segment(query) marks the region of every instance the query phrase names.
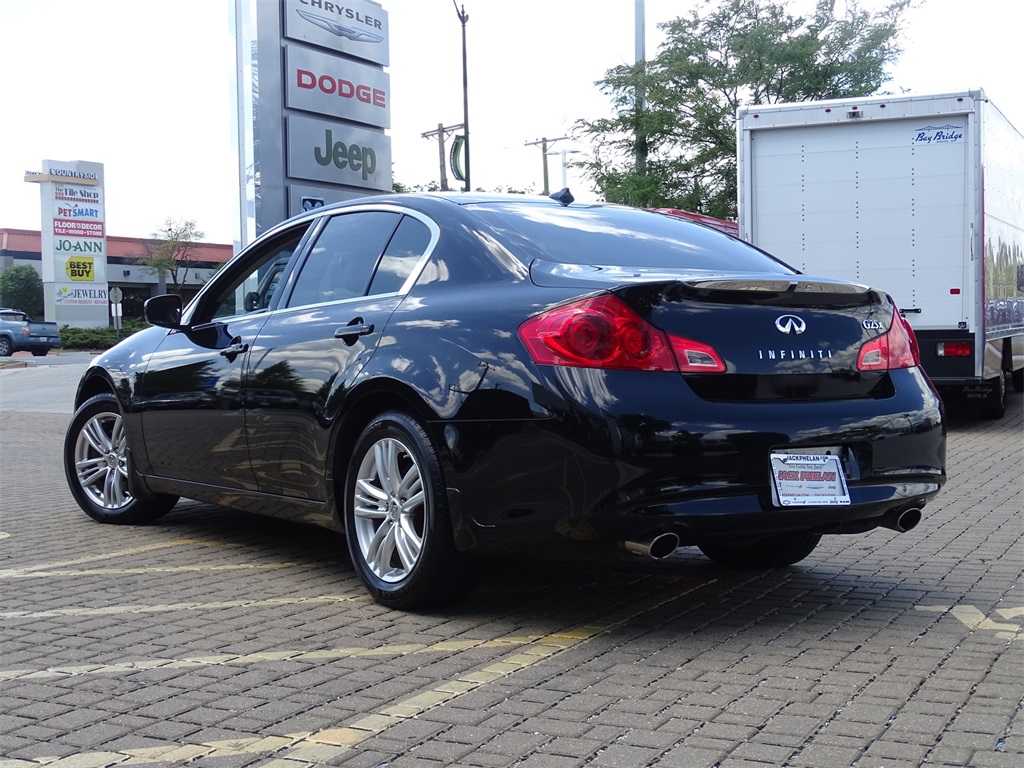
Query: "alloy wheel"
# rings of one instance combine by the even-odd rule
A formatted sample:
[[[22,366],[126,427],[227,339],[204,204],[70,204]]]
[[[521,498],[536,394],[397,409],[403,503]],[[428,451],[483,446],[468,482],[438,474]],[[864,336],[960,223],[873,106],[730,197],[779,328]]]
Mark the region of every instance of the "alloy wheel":
[[[392,437],[381,437],[367,450],[359,466],[354,491],[354,522],[361,555],[374,575],[388,583],[400,582],[408,577],[419,561],[422,552],[426,527],[426,500],[421,469],[410,449],[401,441]]]
[[[86,421],[77,436],[74,453],[75,474],[82,489],[95,504],[107,510],[119,510],[131,504],[133,499],[128,490],[127,465],[127,440],[120,414],[108,412],[100,412]]]

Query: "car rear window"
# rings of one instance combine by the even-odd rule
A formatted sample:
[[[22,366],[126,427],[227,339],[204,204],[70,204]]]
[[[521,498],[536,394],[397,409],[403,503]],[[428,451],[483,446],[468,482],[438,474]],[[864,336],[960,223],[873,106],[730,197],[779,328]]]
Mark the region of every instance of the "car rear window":
[[[485,203],[467,206],[497,230],[513,253],[520,253],[525,245],[534,251],[541,250],[546,259],[560,263],[601,266],[642,267],[746,272],[793,273],[789,267],[747,244],[707,227],[671,216],[637,209],[613,207],[557,207],[532,203],[504,203],[500,205]]]

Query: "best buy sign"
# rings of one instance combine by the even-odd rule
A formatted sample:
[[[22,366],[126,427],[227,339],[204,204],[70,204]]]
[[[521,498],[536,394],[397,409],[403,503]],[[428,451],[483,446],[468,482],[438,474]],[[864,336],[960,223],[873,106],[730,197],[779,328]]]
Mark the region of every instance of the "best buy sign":
[[[67,261],[65,267],[67,276],[72,280],[77,281],[92,281],[95,279],[94,264],[94,259],[90,257],[75,257]]]

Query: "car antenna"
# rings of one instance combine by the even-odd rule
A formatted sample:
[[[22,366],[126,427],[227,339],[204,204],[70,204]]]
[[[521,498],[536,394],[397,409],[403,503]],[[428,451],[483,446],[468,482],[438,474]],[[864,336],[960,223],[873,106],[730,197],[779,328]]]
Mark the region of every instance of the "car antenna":
[[[562,206],[567,207],[575,200],[568,187],[567,187],[549,195],[550,198],[559,202]]]

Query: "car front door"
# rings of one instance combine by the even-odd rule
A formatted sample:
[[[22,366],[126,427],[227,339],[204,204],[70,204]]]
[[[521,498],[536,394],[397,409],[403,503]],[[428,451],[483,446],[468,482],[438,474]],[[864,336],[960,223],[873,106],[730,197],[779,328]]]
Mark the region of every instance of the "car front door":
[[[270,315],[269,300],[254,302],[252,297],[271,266],[289,258],[309,226],[308,222],[235,261],[200,294],[182,329],[169,331],[149,360],[137,386],[133,407],[140,413],[145,447],[139,466],[145,474],[233,489],[257,490],[258,484],[251,468],[246,441],[242,381],[251,347]]]

